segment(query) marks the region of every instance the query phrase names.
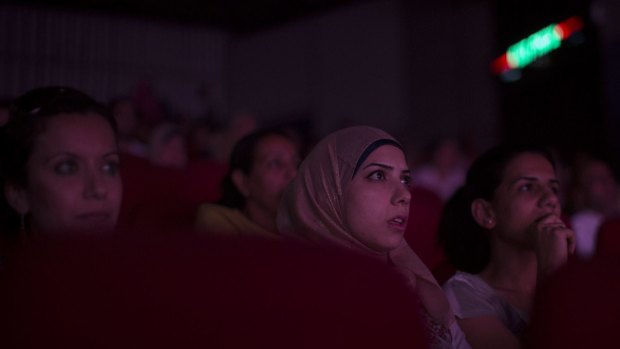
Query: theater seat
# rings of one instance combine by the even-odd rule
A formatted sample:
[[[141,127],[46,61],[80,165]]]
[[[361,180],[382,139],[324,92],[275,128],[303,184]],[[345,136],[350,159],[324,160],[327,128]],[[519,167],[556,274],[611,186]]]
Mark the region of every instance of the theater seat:
[[[620,218],[613,218],[605,221],[599,228],[596,244],[596,254],[609,255],[620,255]]]
[[[418,301],[394,270],[385,264],[340,250],[312,248],[300,245],[248,240],[210,240],[194,235],[152,235],[147,231],[127,235],[107,237],[87,237],[57,240],[31,240],[27,246],[15,253],[0,279],[0,347],[5,348],[360,348],[426,348],[426,335],[419,321]]]
[[[124,153],[121,157],[121,172],[124,188],[123,200],[118,225],[121,230],[149,229],[154,227],[162,229],[183,230],[193,226],[197,208],[202,202],[216,202],[220,196],[220,183],[228,169],[225,165],[204,161],[193,161],[184,169],[167,168],[152,165],[145,159],[129,155]]]
[[[539,349],[548,348],[578,349],[587,348],[613,348],[618,346],[617,332],[620,309],[620,279],[617,274],[620,269],[620,256],[602,255],[587,261],[575,260],[541,283],[536,296],[531,317],[530,327],[527,334],[528,343],[525,348]]]
[[[405,235],[405,239],[431,271],[432,270],[443,263],[444,259],[443,251],[437,244],[437,230],[443,207],[443,203],[437,194],[430,190],[425,188],[414,186],[411,190],[411,199],[409,219]]]

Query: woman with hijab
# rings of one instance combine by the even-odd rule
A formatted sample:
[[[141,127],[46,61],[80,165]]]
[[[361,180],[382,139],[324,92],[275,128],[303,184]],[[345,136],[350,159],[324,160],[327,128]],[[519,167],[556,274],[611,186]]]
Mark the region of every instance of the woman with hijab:
[[[359,252],[373,258],[384,261],[399,270],[420,300],[429,335],[431,348],[469,348],[456,322],[446,297],[428,269],[408,245],[403,237],[407,222],[411,196],[409,190],[410,173],[401,145],[392,137],[382,130],[365,126],[358,126],[343,129],[332,134],[320,141],[300,166],[297,176],[285,191],[278,211],[277,224],[281,234],[300,238],[317,244],[332,245]]]

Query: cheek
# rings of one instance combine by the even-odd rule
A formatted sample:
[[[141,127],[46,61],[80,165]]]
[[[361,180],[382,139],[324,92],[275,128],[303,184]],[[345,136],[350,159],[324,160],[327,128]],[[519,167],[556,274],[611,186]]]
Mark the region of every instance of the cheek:
[[[123,187],[121,177],[117,175],[108,181],[107,190],[107,198],[111,203],[117,207],[117,210],[120,209],[120,205],[122,200],[123,191]]]
[[[257,183],[261,188],[267,194],[271,196],[279,196],[287,185],[289,181],[286,177],[282,171],[266,171],[260,175]]]
[[[56,218],[60,218],[64,212],[73,212],[80,194],[78,185],[74,181],[55,178],[52,176],[33,177],[29,183],[28,197],[31,208],[31,212],[33,216],[46,217],[53,216]]]
[[[508,227],[517,228],[524,227],[530,224],[533,218],[535,220],[535,215],[533,211],[536,207],[535,200],[525,197],[515,197],[510,202],[504,203],[498,211],[498,214],[502,214],[498,218],[498,223],[503,222]]]
[[[353,192],[346,198],[347,204],[345,207],[345,224],[350,230],[359,232],[366,230],[370,227],[376,225],[376,222],[381,215],[382,206],[376,195],[369,193]]]

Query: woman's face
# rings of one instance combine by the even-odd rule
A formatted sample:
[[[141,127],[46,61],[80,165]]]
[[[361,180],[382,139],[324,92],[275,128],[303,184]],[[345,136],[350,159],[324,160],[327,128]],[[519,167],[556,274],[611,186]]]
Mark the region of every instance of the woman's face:
[[[402,241],[407,222],[411,195],[409,191],[410,173],[403,152],[395,146],[384,145],[372,152],[362,164],[344,193],[344,224],[351,234],[359,241],[371,249],[380,252],[386,252],[397,247]]]
[[[60,232],[75,231],[102,231],[114,228],[118,216],[122,193],[122,183],[118,172],[119,160],[115,136],[110,126],[104,118],[94,113],[86,114],[61,114],[46,121],[44,131],[38,135],[33,145],[33,150],[27,164],[28,182],[23,194],[29,213],[32,231]]]
[[[254,153],[254,158],[251,173],[245,177],[244,183],[246,196],[246,205],[256,205],[264,210],[275,213],[277,209],[283,190],[296,175],[298,167],[300,161],[297,146],[287,138],[276,135],[271,135],[259,141]]]
[[[510,242],[525,246],[531,246],[534,241],[535,226],[542,220],[552,215],[559,220],[561,213],[561,209],[558,196],[559,184],[552,164],[542,155],[531,153],[524,153],[511,160],[505,169],[502,181],[496,190],[491,204],[495,217],[496,224],[495,229],[499,237]]]

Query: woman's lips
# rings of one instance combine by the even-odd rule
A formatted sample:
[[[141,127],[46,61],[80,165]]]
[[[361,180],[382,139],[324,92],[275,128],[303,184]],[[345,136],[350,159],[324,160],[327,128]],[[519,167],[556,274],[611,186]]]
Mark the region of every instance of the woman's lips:
[[[407,217],[405,216],[397,216],[393,218],[389,220],[388,219],[388,224],[391,228],[404,232],[407,222]]]
[[[110,219],[111,215],[109,212],[105,211],[93,211],[95,212],[90,212],[82,213],[77,216],[80,220],[97,223],[98,222],[106,222]]]
[[[550,212],[542,215],[536,219],[535,220],[534,222],[537,223],[541,223],[542,221],[549,220],[555,220],[551,217],[556,215],[552,212]],[[559,220],[559,218],[556,219]]]

